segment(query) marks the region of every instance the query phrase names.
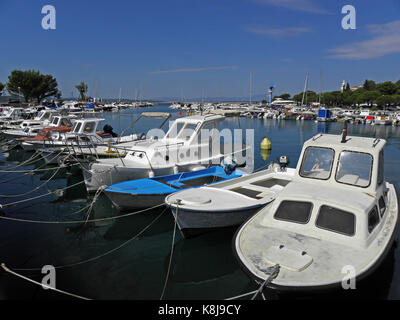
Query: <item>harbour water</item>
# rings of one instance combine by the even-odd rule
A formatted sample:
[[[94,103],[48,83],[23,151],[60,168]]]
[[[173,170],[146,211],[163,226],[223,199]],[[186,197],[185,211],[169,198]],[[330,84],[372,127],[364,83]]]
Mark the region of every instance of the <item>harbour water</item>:
[[[102,193],[91,208],[89,218],[85,209],[92,201],[94,196],[88,196],[82,183],[82,177],[77,168],[65,168],[58,171],[39,171],[33,175],[20,172],[7,173],[6,170],[22,171],[43,166],[43,161],[27,167],[17,165],[33,156],[17,148],[0,153],[0,201],[1,205],[29,198],[36,198],[4,209],[4,217],[31,221],[0,220],[0,263],[4,263],[11,269],[39,282],[44,276],[41,271],[44,264],[56,267],[56,285],[58,289],[93,299],[162,299],[223,299],[254,291],[257,287],[240,269],[232,253],[232,239],[236,228],[225,229],[184,240],[177,230],[173,248],[174,221],[170,211],[162,209],[154,210],[118,218],[120,214]],[[295,167],[304,142],[319,132],[339,134],[343,127],[343,123],[318,123],[307,121],[239,118],[233,117],[221,122],[221,128],[254,129],[254,166],[256,170],[265,166],[272,161],[277,161],[280,155],[287,155],[291,161],[289,167]],[[399,248],[394,247],[385,263],[377,271],[374,276],[352,292],[352,296],[382,299],[400,299],[400,287]],[[348,134],[387,139],[385,153],[385,177],[400,191],[400,126],[349,125]],[[0,299],[72,299],[67,296],[46,290],[0,271]],[[119,112],[98,114],[119,133],[130,125],[144,109],[132,109]],[[144,132],[159,125],[154,119],[144,119],[135,126],[137,132]],[[180,116],[177,111],[169,109],[167,104],[152,106],[151,111],[172,112],[172,119]],[[271,152],[260,152],[259,145],[265,136],[273,143]],[[36,223],[32,221],[60,221],[69,223]],[[43,197],[38,196],[55,190],[54,194]],[[99,219],[95,222],[74,222]],[[343,292],[343,296],[350,297],[350,292]],[[168,283],[164,282],[169,270]],[[30,191],[41,185],[35,192]],[[60,190],[68,186],[73,186],[65,190]],[[17,194],[23,194],[18,197],[11,197]]]

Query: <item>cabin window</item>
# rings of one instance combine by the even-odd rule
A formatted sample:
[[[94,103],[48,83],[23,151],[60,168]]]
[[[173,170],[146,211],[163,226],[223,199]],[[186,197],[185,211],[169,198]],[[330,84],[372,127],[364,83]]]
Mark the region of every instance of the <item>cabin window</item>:
[[[371,210],[371,211],[368,216],[368,230],[370,234],[378,224],[380,220],[378,213],[378,210],[376,206]]]
[[[190,123],[188,124],[187,124],[183,130],[182,129],[177,138],[185,141],[191,140],[190,139],[195,131],[197,127],[198,124]]]
[[[378,174],[378,185],[382,184],[384,181],[384,150],[381,150],[379,154]]]
[[[93,132],[95,128],[95,124],[97,123],[94,122],[89,122],[85,124],[84,131],[82,132],[87,133],[91,133]]]
[[[316,226],[319,228],[324,229],[342,234],[349,236],[353,236],[355,233],[355,215],[351,213],[335,208],[330,206],[324,205],[320,209],[316,222]]]
[[[312,209],[312,203],[308,202],[294,201],[282,201],[274,215],[274,219],[304,224],[308,223],[311,215]]]
[[[61,125],[64,126],[70,126],[71,124],[71,123],[68,119],[64,118],[61,120]]]
[[[209,138],[211,138],[213,134],[214,124],[212,123],[207,123],[203,125],[199,131],[198,138],[198,142],[200,143],[204,143],[209,142]]]
[[[74,129],[72,131],[76,133],[78,133],[81,127],[82,123],[80,122],[76,122],[74,126]]]
[[[177,137],[180,132],[183,128],[184,127],[184,123],[180,122],[175,122],[169,131],[166,137],[166,138],[171,139],[173,139]]]
[[[52,124],[57,125],[58,119],[59,118],[54,118],[52,122]]]
[[[49,119],[50,115],[50,113],[44,113],[44,115],[42,119]]]
[[[350,151],[349,151],[344,151],[340,154],[336,177],[337,182],[350,185],[362,187],[368,187],[370,183],[372,168],[372,157],[370,154]]]
[[[303,160],[300,171],[300,176],[307,178],[311,178],[315,179],[326,180],[330,178],[334,156],[334,151],[328,148],[314,147],[308,147],[304,154]]]
[[[383,195],[382,195],[379,200],[379,205],[380,215],[382,218],[384,214],[386,209],[386,205],[385,200]]]

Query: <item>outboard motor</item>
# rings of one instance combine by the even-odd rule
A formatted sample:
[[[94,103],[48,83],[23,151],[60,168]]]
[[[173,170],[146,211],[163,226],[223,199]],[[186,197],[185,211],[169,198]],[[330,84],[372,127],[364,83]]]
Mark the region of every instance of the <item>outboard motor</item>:
[[[282,170],[282,171],[286,171],[286,168],[289,164],[290,163],[289,158],[288,156],[281,156],[279,159],[280,166]]]
[[[106,124],[103,128],[103,132],[109,134],[113,135],[112,136],[112,137],[116,137],[118,136],[117,134],[113,132],[113,128],[110,125]]]
[[[235,169],[236,169],[237,165],[236,161],[230,156],[227,157],[222,160],[221,165],[222,166],[226,174],[228,175],[232,174]]]

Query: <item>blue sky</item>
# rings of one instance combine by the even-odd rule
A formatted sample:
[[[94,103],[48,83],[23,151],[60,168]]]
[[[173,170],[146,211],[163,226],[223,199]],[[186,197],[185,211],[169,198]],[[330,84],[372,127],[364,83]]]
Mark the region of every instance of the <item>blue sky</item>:
[[[378,82],[387,80],[396,81],[400,79],[400,0],[373,1],[369,0],[334,1],[324,0],[194,0],[132,1],[46,0],[0,0],[0,82],[6,82],[10,72],[15,69],[33,69],[55,76],[64,96],[78,95],[74,85],[84,80],[89,86],[89,94],[104,97],[118,97],[121,87],[123,98],[134,98],[139,92],[143,98],[175,97],[243,97],[249,95],[249,73],[253,73],[253,95],[264,94],[271,80],[276,86],[276,94],[287,92],[294,94],[303,90],[305,75],[310,72],[309,89],[320,91],[320,71],[322,70],[322,90],[338,90],[342,80],[348,81],[352,86],[361,84],[367,78]],[[351,3],[356,9],[357,30],[345,30],[341,29],[342,7]],[[42,7],[48,4],[56,7],[56,30],[42,30]]]

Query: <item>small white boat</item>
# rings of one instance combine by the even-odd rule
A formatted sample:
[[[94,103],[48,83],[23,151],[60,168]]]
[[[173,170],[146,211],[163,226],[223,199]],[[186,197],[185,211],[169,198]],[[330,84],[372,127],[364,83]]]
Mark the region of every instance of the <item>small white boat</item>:
[[[160,139],[147,139],[134,144],[124,158],[99,159],[94,162],[89,164],[83,171],[86,187],[88,192],[94,192],[102,186],[135,179],[156,176],[169,175],[177,172],[192,171],[200,166],[208,167],[219,163],[225,155],[220,150],[220,141],[219,132],[217,131],[218,125],[226,117],[218,115],[198,115],[176,119],[164,137]]]
[[[376,125],[389,125],[393,122],[392,121],[388,116],[382,115],[378,115],[380,116],[376,116],[374,121]]]
[[[360,137],[351,137],[320,134],[305,142],[298,162],[294,179],[277,197],[274,201],[256,214],[240,227],[234,238],[234,252],[243,271],[258,283],[279,291],[304,291],[331,288],[340,288],[350,267],[355,280],[359,281],[374,271],[382,262],[391,248],[395,237],[398,223],[398,202],[395,187],[384,180],[384,150],[386,140]]]
[[[296,170],[275,164],[271,164],[268,169],[234,179],[195,189],[189,189],[177,192],[166,197],[165,202],[171,209],[183,237],[187,238],[218,228],[239,225],[254,214],[263,207],[275,199],[277,195],[289,184],[293,177]]]

